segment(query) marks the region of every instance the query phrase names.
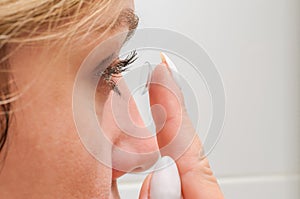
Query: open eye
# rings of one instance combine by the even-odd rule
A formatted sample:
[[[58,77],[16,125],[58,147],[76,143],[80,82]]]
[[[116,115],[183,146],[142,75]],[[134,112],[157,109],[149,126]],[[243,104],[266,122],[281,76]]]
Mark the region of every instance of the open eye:
[[[137,58],[137,53],[135,50],[129,54],[126,58],[122,60],[120,59],[116,59],[116,60],[112,62],[112,64],[108,67],[104,71],[99,74],[97,74],[97,76],[101,76],[101,83],[104,83],[109,90],[112,90],[118,94],[121,95],[121,93],[116,84],[116,82],[112,79],[119,77],[119,75],[123,72],[128,70],[130,65],[136,61],[138,57]]]

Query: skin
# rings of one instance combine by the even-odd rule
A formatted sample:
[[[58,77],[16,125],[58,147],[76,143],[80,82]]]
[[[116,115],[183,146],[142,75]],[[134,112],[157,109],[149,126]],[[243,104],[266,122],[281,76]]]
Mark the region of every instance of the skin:
[[[106,135],[112,143],[110,147],[104,149],[111,159],[112,168],[118,163],[124,170],[115,170],[95,159],[86,149],[79,138],[73,117],[72,102],[72,93],[77,71],[83,61],[94,47],[119,32],[127,31],[128,27],[120,26],[118,31],[112,32],[99,40],[96,35],[89,36],[95,41],[93,45],[84,48],[86,41],[72,41],[71,51],[66,54],[58,55],[59,45],[50,49],[46,46],[39,44],[24,46],[16,51],[10,60],[16,85],[22,95],[13,105],[15,112],[10,128],[8,140],[7,155],[0,174],[0,197],[9,199],[20,198],[42,199],[51,198],[119,198],[115,179],[129,171],[142,171],[154,164],[158,157],[158,148],[167,144],[175,131],[172,126],[176,127],[178,122],[176,118],[165,125],[158,137],[141,140],[125,134],[112,119],[109,103],[113,98],[113,92],[105,94],[98,92],[95,97],[97,114],[99,121],[104,127]],[[181,176],[183,196],[188,199],[197,198],[204,199],[223,198],[215,177],[209,167],[207,159],[200,160],[197,155],[202,146],[200,141],[197,137],[188,151],[180,158],[176,162]],[[181,109],[181,103],[176,103],[177,99],[167,90],[153,84],[150,88],[151,104],[160,104],[165,107],[168,116],[179,115],[172,111]],[[149,157],[139,156],[132,156],[129,161],[119,161],[123,157],[116,153],[116,146],[130,153],[150,153]],[[134,101],[130,100],[129,107],[131,118],[134,123],[143,126],[142,120],[138,112]],[[99,56],[99,62],[107,56],[119,50],[125,38],[120,37],[106,52]],[[162,65],[156,69],[153,75],[158,80],[169,76],[168,81],[172,83],[172,77],[165,71],[167,67]],[[149,183],[151,179],[150,174],[142,186],[140,198],[149,198]],[[120,80],[122,95],[130,97],[126,84]],[[123,7],[133,9],[134,5],[133,1],[126,0]],[[186,132],[194,133],[191,125],[187,125]],[[187,115],[183,112],[185,124],[190,124]],[[169,107],[175,104],[179,109]],[[146,136],[150,133],[146,131],[142,133]],[[52,62],[48,61],[57,58]],[[177,89],[177,93],[181,92]]]
[[[184,199],[192,199],[196,198],[203,199],[222,199],[224,198],[215,176],[214,176],[209,164],[207,157],[202,157],[198,155],[202,148],[202,144],[198,136],[194,137],[195,132],[191,121],[184,106],[184,100],[181,93],[172,76],[168,67],[163,63],[156,67],[153,73],[152,80],[156,83],[152,83],[149,90],[150,100],[150,105],[159,104],[163,106],[166,112],[166,122],[163,128],[158,132],[157,139],[159,147],[161,148],[168,145],[173,140],[182,135],[185,137],[193,137],[191,145],[187,149],[178,159],[177,157],[176,148],[182,144],[183,144],[182,139],[178,139],[178,144],[168,150],[161,151],[162,155],[166,155],[170,156],[175,160],[181,180],[182,195]],[[140,193],[140,199],[151,198],[150,191],[151,174],[148,175],[143,184]],[[153,116],[155,121],[156,114],[154,112]],[[178,134],[179,125],[181,127]]]

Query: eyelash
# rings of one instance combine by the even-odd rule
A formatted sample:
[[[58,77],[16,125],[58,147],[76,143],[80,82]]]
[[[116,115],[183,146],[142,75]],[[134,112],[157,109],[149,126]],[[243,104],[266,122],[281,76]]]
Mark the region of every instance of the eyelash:
[[[110,66],[106,68],[101,75],[101,78],[104,83],[109,90],[113,90],[115,92],[119,95],[121,95],[121,93],[116,83],[112,78],[114,77],[118,77],[121,73],[126,71],[128,70],[130,65],[135,62],[138,58],[136,50],[134,50],[124,59],[122,60],[118,59],[113,62]]]

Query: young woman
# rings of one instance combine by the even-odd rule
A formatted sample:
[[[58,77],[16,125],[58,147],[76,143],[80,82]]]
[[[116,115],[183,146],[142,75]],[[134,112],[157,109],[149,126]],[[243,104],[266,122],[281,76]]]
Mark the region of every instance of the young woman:
[[[119,198],[116,181],[124,172],[103,164],[93,157],[84,146],[79,138],[73,116],[72,103],[72,95],[77,72],[83,61],[96,46],[121,32],[132,31],[137,27],[138,20],[134,13],[134,0],[115,1],[111,0],[5,0],[0,3],[0,52],[1,56],[0,71],[0,168],[0,198],[10,199],[29,198],[33,199],[52,198]],[[168,143],[180,117],[184,118],[185,131],[187,135],[194,132],[186,113],[180,111],[181,117],[175,110],[185,110],[180,108],[182,103],[176,100],[168,90],[154,85],[149,90],[151,103],[164,105],[167,115],[167,122],[156,139],[147,139],[139,140],[124,134],[111,119],[110,111],[106,104],[116,90],[109,81],[106,86],[101,86],[97,89],[96,98],[97,113],[101,122],[105,127],[106,133],[113,145],[107,148],[103,148],[110,158],[120,165],[124,164],[127,171],[142,171],[154,164],[157,159],[157,152],[146,158],[135,156],[126,160],[114,153],[114,146],[119,146],[133,153],[150,152]],[[176,162],[181,179],[182,195],[184,199],[204,199],[223,198],[219,187],[206,158],[200,160],[199,155],[201,144],[200,139],[196,138],[188,149]],[[163,80],[171,85],[175,85],[171,75],[165,64],[160,64],[151,75],[158,81]],[[146,179],[140,193],[140,198],[150,198],[151,175]],[[132,120],[142,124],[141,119],[134,102],[129,105],[132,113]],[[126,38],[120,37],[114,48],[110,49],[103,53],[108,55],[119,51]],[[118,88],[124,96],[128,92],[125,85]],[[114,60],[119,63],[126,64],[130,61]],[[106,58],[99,55],[99,62]],[[174,89],[180,96],[180,89]],[[114,75],[106,71],[108,76]],[[112,90],[107,93],[107,87]]]

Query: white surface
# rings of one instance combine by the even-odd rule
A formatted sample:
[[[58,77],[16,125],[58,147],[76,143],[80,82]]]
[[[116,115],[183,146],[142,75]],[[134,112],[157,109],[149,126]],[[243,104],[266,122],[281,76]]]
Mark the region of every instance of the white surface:
[[[185,1],[163,0],[152,0],[150,1],[136,1],[136,8],[141,20],[141,27],[159,27],[171,29],[187,35],[201,45],[213,60],[222,75],[226,89],[227,101],[227,117],[222,138],[213,152],[209,157],[212,166],[221,183],[222,188],[227,198],[255,198],[259,199],[268,198],[286,198],[293,199],[300,198],[299,191],[299,178],[295,179],[293,174],[299,174],[300,162],[299,146],[300,140],[300,41],[300,0],[239,0],[215,1],[191,0]],[[120,181],[122,198],[137,198],[136,192],[139,188],[135,182],[142,177],[125,177]]]
[[[262,199],[300,199],[300,193],[299,189],[300,185],[300,177],[295,175],[272,175],[270,176],[246,176],[239,178],[233,177],[232,179],[231,177],[219,179],[220,185],[221,186],[225,196],[225,198],[232,199],[251,199],[255,198]],[[120,186],[119,191],[122,197],[128,199],[138,198],[139,194],[139,189],[142,185],[138,183],[127,183]]]

